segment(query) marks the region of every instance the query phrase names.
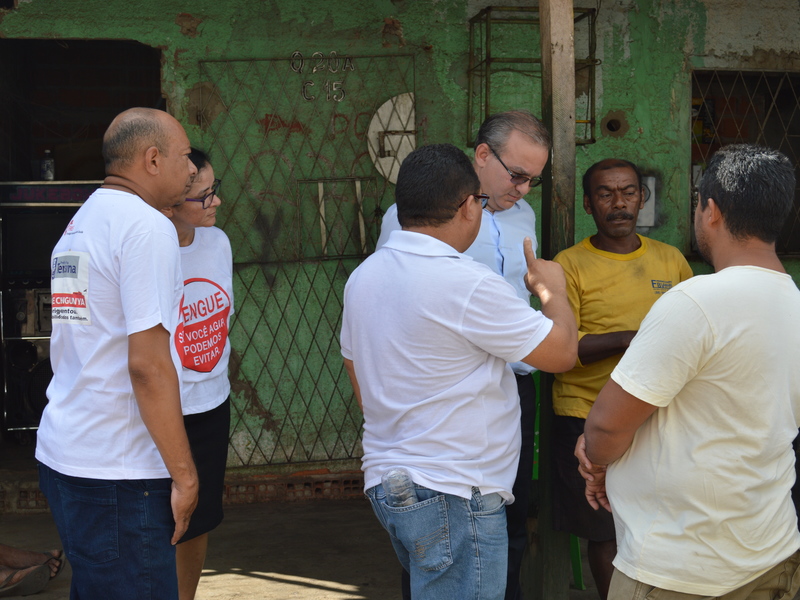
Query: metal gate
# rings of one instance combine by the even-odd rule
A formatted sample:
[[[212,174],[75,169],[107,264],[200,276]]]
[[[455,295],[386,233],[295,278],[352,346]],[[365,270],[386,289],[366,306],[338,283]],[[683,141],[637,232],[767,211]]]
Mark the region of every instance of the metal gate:
[[[228,463],[229,467],[334,461],[361,457],[361,415],[342,365],[339,343],[343,288],[349,274],[374,247],[381,214],[393,201],[393,189],[385,177],[403,157],[400,148],[414,141],[413,111],[401,111],[397,98],[412,98],[415,87],[413,56],[340,56],[335,52],[304,55],[297,51],[288,59],[202,61],[203,88],[200,124],[211,142],[210,153],[217,176],[223,180],[218,224],[230,237],[233,250],[236,313],[231,329],[232,430]]]

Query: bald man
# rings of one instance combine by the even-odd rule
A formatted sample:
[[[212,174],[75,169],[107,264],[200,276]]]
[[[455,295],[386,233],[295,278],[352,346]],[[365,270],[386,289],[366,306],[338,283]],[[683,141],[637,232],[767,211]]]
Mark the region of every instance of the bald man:
[[[54,374],[38,434],[36,457],[40,464],[40,486],[47,498],[73,571],[71,598],[178,599],[174,544],[184,533],[197,500],[197,476],[184,429],[179,397],[179,363],[171,338],[178,320],[182,288],[179,247],[174,227],[159,209],[183,202],[197,168],[189,161],[190,143],[181,124],[163,111],[135,107],[116,116],[102,140],[107,178],[78,211],[53,250],[51,263],[52,319],[51,358]]]

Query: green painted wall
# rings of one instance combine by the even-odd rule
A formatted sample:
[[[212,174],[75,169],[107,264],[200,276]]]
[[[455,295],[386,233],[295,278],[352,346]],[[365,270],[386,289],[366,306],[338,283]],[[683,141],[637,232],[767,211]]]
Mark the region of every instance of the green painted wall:
[[[218,175],[225,179],[221,225],[232,239],[236,268],[233,378],[235,411],[230,466],[282,469],[288,464],[357,468],[361,417],[340,364],[338,336],[342,289],[347,277],[364,256],[357,216],[362,208],[367,253],[373,248],[382,210],[392,203],[392,187],[377,173],[368,155],[365,135],[372,113],[390,97],[408,91],[416,94],[417,145],[449,141],[466,148],[468,20],[486,4],[462,0],[238,0],[234,2],[143,0],[134,3],[115,0],[27,0],[12,11],[0,11],[0,36],[8,38],[135,40],[163,51],[162,87],[171,111],[185,124],[193,144],[210,149]],[[726,3],[694,0],[643,0],[602,3],[597,21],[597,142],[577,148],[578,177],[593,162],[613,155],[631,160],[658,179],[658,225],[646,233],[689,252],[690,66],[723,68],[726,58],[706,47],[710,28],[725,30]],[[522,104],[540,114],[537,77],[506,72],[492,85],[497,110]],[[537,29],[523,28],[512,33],[494,48],[501,55],[539,55]],[[581,189],[576,190],[576,241],[594,232],[592,219],[583,213]],[[599,122],[612,112],[626,127],[615,133],[604,131]],[[771,10],[776,20],[788,9],[795,18],[798,6],[750,8],[751,14]],[[325,196],[327,230],[320,234],[319,193]],[[797,280],[800,262],[790,259],[786,264]],[[541,201],[536,192],[528,198],[538,213]],[[586,38],[575,40],[584,49]]]

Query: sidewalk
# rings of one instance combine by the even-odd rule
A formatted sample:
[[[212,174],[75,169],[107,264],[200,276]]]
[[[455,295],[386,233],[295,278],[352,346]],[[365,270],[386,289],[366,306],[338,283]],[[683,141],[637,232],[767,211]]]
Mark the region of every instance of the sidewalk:
[[[346,600],[399,600],[399,565],[386,535],[375,518],[367,501],[343,500],[294,503],[268,503],[227,506],[225,521],[211,534],[209,552],[196,600]],[[43,550],[61,547],[50,513],[40,514],[0,514],[0,542],[32,550]],[[68,566],[41,594],[25,597],[34,600],[68,600],[71,570]],[[593,600],[597,597],[584,559],[584,575],[590,588],[586,591],[570,590],[570,600]]]

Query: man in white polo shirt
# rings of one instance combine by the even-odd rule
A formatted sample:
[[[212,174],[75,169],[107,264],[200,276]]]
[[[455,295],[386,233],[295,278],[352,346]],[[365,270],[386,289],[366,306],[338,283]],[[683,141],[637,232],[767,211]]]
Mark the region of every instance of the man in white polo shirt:
[[[537,250],[535,213],[523,196],[542,183],[541,175],[549,157],[551,138],[544,124],[529,111],[515,110],[490,115],[482,124],[475,139],[473,165],[480,181],[481,191],[489,196],[481,216],[481,225],[475,241],[464,252],[503,277],[516,291],[519,297],[529,303],[531,295],[523,280],[527,267],[522,241],[527,237],[531,239],[534,255]],[[521,361],[510,365],[515,374],[521,409],[522,446],[513,491],[516,501],[506,509],[509,540],[508,574],[505,600],[522,600],[520,573],[524,553],[528,546],[528,508],[533,468],[536,404],[536,387],[531,374],[535,369]],[[383,218],[376,250],[384,245],[392,232],[401,228],[397,218],[397,207],[394,203],[387,210]],[[403,574],[403,599],[410,600],[407,588],[407,574]]]
[[[395,192],[402,231],[394,231],[385,245],[354,271],[346,286],[341,342],[344,361],[365,416],[363,443],[366,492],[381,523],[387,530],[402,566],[410,572],[413,598],[456,598],[503,599],[508,555],[505,504],[514,501],[512,489],[520,453],[520,412],[514,374],[507,363],[518,361],[553,372],[573,367],[577,350],[577,329],[567,300],[562,269],[553,263],[534,258],[530,240],[526,240],[527,288],[542,300],[541,314],[516,295],[514,288],[492,270],[462,254],[474,240],[480,228],[485,195],[479,193],[480,182],[467,156],[452,145],[435,145],[416,149],[402,164]],[[389,506],[380,478],[394,466],[406,467],[412,478],[418,502],[400,508]]]

